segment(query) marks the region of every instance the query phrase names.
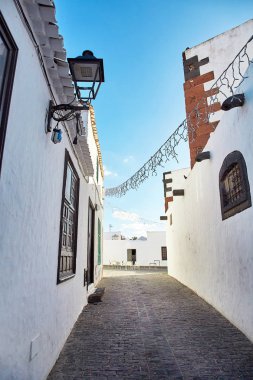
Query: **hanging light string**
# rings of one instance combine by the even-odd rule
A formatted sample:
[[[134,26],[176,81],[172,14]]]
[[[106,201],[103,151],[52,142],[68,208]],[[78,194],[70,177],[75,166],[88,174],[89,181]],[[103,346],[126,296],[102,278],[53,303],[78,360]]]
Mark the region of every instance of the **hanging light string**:
[[[210,119],[220,107],[220,103],[230,96],[234,95],[234,92],[247,77],[244,73],[249,65],[253,63],[249,50],[249,46],[253,39],[253,35],[242,48],[231,63],[228,66],[210,88],[214,94],[209,97],[208,105],[205,96],[201,99],[190,113],[188,113],[187,117],[176,129],[165,142],[145,164],[132,176],[128,180],[116,187],[105,189],[105,195],[108,197],[120,197],[125,195],[129,190],[133,189],[137,190],[142,183],[151,176],[157,175],[157,169],[170,160],[175,159],[178,163],[178,154],[175,150],[181,141],[188,141],[193,142],[196,137],[196,131],[202,123],[210,123]],[[213,124],[213,129],[215,129],[217,122]]]

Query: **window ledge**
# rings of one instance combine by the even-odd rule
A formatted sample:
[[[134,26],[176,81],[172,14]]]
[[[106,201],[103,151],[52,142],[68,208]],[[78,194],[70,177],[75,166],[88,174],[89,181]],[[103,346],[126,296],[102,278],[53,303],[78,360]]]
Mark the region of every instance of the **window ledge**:
[[[69,275],[67,275],[63,277],[58,278],[57,283],[57,285],[61,283],[71,279],[71,278],[75,277],[75,272],[73,275],[73,273]]]

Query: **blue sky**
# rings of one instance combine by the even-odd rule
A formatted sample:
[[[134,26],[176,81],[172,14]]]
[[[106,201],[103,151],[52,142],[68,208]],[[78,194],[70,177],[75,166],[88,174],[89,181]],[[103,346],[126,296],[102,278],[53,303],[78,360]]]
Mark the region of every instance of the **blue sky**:
[[[119,185],[136,172],[156,151],[176,128],[185,117],[183,90],[183,77],[182,54],[186,47],[191,47],[244,22],[253,17],[253,0],[221,0],[217,1],[183,0],[174,1],[164,0],[56,0],[56,16],[64,42],[68,57],[75,57],[81,55],[82,51],[88,49],[93,51],[96,58],[104,58],[105,80],[93,105],[95,109],[97,125],[106,175],[105,187],[113,187]],[[105,200],[105,220],[104,231],[108,230],[110,223],[115,231],[122,230],[124,234],[131,236],[144,234],[144,230],[162,229],[164,225],[158,224],[160,215],[164,215],[164,206],[162,172],[189,166],[188,145],[185,143],[180,145],[179,164],[172,160],[153,177],[149,179],[136,191],[129,191],[123,198],[109,198]]]

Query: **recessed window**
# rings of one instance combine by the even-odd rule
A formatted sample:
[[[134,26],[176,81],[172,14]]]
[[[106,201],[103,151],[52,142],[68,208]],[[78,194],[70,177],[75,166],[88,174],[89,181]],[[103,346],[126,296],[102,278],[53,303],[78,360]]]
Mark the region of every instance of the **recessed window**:
[[[60,233],[59,255],[58,270],[58,283],[63,281],[71,277],[75,274],[76,262],[77,229],[78,213],[79,180],[78,176],[68,153],[66,150],[65,157],[65,162],[63,186],[63,190],[61,214]]]
[[[1,167],[5,137],[6,133],[8,117],[10,103],[16,64],[18,48],[9,30],[0,11],[0,169]]]
[[[162,247],[161,248],[161,254],[162,260],[167,260],[167,248],[168,247],[164,246]]]
[[[246,164],[243,155],[238,151],[234,151],[227,156],[223,162],[220,172],[219,177],[220,196],[221,202],[221,211],[223,220],[228,218],[242,211],[251,206],[251,197]]]

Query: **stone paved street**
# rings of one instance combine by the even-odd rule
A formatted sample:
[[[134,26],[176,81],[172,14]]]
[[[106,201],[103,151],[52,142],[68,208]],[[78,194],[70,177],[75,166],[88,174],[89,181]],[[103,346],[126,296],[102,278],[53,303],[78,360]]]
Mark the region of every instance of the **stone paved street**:
[[[205,379],[218,379],[222,380],[243,379],[253,380],[253,344],[214,309],[190,290],[169,276],[165,273],[158,273],[115,271],[105,271],[105,277],[98,286],[106,287],[103,302],[96,305],[91,304],[85,307],[76,324],[57,362],[47,380],[78,379],[131,379],[135,380],[144,379],[192,379],[196,380]]]

